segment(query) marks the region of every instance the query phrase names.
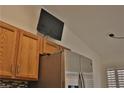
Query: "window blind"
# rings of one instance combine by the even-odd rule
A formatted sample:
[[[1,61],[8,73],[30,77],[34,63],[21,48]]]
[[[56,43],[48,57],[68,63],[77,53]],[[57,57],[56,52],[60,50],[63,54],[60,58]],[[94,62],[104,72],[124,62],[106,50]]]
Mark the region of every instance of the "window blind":
[[[118,81],[119,87],[124,88],[124,69],[119,69],[121,70],[117,70],[118,76]]]
[[[111,88],[124,88],[124,69],[109,69],[108,68],[107,73],[108,87]]]
[[[116,78],[115,71],[113,70],[107,70],[107,75],[108,83],[108,87],[113,88],[111,87],[116,88],[117,86],[116,82]]]

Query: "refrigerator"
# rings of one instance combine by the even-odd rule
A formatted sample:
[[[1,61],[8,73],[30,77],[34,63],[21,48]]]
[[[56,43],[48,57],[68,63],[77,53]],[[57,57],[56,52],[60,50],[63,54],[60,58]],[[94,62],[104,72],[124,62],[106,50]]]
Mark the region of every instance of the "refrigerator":
[[[64,51],[64,55],[65,69],[65,87],[68,88],[91,88],[95,87],[93,85],[93,71],[92,64],[92,60],[86,57],[74,52],[68,51]]]

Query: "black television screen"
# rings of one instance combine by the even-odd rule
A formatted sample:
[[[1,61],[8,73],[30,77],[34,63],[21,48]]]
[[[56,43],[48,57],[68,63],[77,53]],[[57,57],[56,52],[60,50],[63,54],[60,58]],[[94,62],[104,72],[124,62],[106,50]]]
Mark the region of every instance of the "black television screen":
[[[47,35],[55,39],[60,40],[61,40],[63,30],[64,24],[64,22],[63,22],[49,13],[43,9],[41,9],[40,17],[39,20],[37,28],[38,32],[43,33],[41,34]]]

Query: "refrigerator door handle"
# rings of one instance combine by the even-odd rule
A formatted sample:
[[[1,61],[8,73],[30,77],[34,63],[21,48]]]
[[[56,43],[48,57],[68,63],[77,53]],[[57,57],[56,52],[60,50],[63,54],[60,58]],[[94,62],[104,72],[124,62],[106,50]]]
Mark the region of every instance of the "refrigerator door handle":
[[[81,72],[81,77],[83,88],[85,88],[85,83],[83,74]]]
[[[79,88],[85,88],[84,78],[81,72],[79,74],[79,78],[78,82],[79,84]]]
[[[82,83],[81,78],[81,74],[79,72],[79,76],[78,83],[79,88],[82,88]]]

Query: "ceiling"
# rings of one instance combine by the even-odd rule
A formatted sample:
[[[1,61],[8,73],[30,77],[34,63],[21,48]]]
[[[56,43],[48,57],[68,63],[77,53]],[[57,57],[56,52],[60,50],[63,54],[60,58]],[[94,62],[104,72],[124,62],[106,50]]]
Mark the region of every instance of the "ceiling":
[[[124,61],[124,40],[121,40],[113,39],[109,37],[108,36],[109,33],[114,33],[119,36],[124,36],[124,6],[89,6],[84,5],[80,6],[44,6],[44,7],[63,18],[66,23],[78,37],[82,40],[92,49],[101,56],[102,59],[107,61],[118,60]]]

